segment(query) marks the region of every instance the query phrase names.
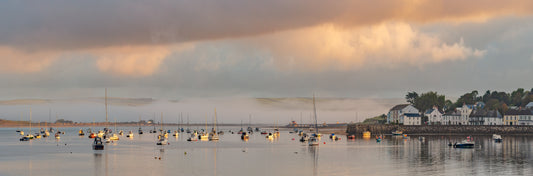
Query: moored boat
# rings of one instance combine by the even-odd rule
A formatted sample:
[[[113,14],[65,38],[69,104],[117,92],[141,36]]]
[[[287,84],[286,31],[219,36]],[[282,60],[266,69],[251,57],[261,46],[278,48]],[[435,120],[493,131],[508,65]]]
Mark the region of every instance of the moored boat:
[[[392,132],[392,135],[402,135],[403,133],[403,132],[399,130],[396,130]]]
[[[474,148],[475,144],[475,143],[469,135],[466,139],[461,142],[457,143],[457,142],[453,144],[453,147],[456,148]]]
[[[496,142],[502,142],[502,138],[501,135],[495,134],[493,134],[493,140]]]
[[[371,137],[371,132],[370,131],[367,131],[363,132],[363,138],[366,138],[367,139]]]
[[[92,145],[93,150],[104,150],[104,144],[102,142],[102,138],[98,137],[95,137],[95,139]]]

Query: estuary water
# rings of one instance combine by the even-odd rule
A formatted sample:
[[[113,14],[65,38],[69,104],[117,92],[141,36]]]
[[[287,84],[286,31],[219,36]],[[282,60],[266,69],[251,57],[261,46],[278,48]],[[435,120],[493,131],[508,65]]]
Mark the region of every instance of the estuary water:
[[[137,127],[119,127],[126,133],[117,141],[106,145],[104,151],[94,151],[90,148],[93,140],[85,136],[78,136],[77,132],[80,128],[69,128],[59,129],[66,132],[58,141],[53,137],[37,139],[25,142],[19,141],[20,136],[15,132],[16,128],[0,128],[0,175],[12,176],[27,175],[180,175],[218,175],[222,176],[259,175],[425,175],[533,175],[533,165],[532,154],[533,137],[525,136],[503,136],[503,143],[495,143],[490,136],[472,136],[477,145],[472,149],[456,149],[447,146],[448,142],[462,140],[467,136],[424,136],[426,140],[419,140],[419,136],[412,136],[408,139],[387,135],[384,140],[378,143],[375,139],[359,139],[349,140],[343,135],[339,141],[333,141],[324,133],[318,147],[310,147],[298,141],[299,135],[282,130],[280,138],[270,141],[258,132],[253,133],[248,141],[242,141],[239,134],[230,134],[228,130],[237,131],[240,127],[223,127],[225,134],[220,136],[220,141],[215,142],[207,141],[187,142],[188,133],[180,133],[178,138],[169,135],[169,146],[156,146],[157,135],[148,133],[150,128],[144,128],[145,133],[141,135],[137,134]],[[131,139],[124,136],[131,129],[136,135]]]

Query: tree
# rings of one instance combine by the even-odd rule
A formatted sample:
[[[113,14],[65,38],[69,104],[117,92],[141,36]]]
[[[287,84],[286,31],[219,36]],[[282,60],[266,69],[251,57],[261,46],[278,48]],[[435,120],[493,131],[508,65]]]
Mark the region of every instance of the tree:
[[[419,110],[419,111],[424,112],[429,109],[433,108],[433,106],[437,106],[440,109],[444,107],[445,103],[445,96],[443,95],[438,95],[437,92],[435,92],[429,91],[431,92],[423,93],[420,96],[414,100],[414,102],[413,106]]]
[[[412,105],[414,105],[415,101],[419,96],[418,95],[415,91],[411,92],[408,92],[406,96],[405,97],[407,102],[411,104]]]

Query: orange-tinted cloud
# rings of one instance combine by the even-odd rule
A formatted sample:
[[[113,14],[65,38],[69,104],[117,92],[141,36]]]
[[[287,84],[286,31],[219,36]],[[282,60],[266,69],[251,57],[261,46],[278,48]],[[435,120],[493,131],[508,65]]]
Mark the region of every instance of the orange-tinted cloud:
[[[6,46],[0,46],[0,72],[11,73],[9,72],[19,73],[34,72],[39,71],[49,66],[53,61],[57,60],[61,53],[54,51],[26,51],[13,48]]]
[[[131,76],[135,77],[151,75],[155,73],[164,59],[173,52],[177,52],[188,49],[193,47],[192,44],[185,44],[178,46],[169,46],[165,45],[161,46],[123,46],[102,48],[89,51],[91,53],[97,58],[97,67],[102,71],[124,76]]]
[[[272,52],[277,66],[285,69],[312,70],[345,70],[358,69],[364,67],[392,67],[415,66],[420,67],[432,63],[438,63],[446,61],[461,60],[469,58],[478,58],[484,55],[485,51],[471,48],[465,45],[462,40],[449,44],[444,42],[436,36],[423,33],[404,23],[385,23],[368,27],[353,29],[338,28],[333,25],[324,25],[259,37],[248,41]]]

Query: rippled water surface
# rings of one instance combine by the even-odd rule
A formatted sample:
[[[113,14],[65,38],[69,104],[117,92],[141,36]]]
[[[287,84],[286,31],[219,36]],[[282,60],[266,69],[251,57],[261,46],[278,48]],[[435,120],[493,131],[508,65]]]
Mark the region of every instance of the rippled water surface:
[[[156,135],[148,133],[148,127],[143,135],[135,134],[133,140],[120,135],[120,141],[106,145],[104,151],[94,151],[90,148],[93,141],[85,136],[81,137],[77,136],[77,128],[60,129],[66,131],[59,141],[53,138],[42,138],[27,142],[21,142],[15,128],[0,128],[0,175],[150,175],[303,175],[533,175],[532,146],[533,137],[521,136],[504,136],[503,143],[494,143],[489,136],[473,136],[477,146],[473,149],[456,149],[448,147],[448,141],[460,140],[466,136],[425,136],[425,140],[419,140],[418,136],[411,136],[410,140],[399,137],[387,136],[379,143],[372,139],[363,139],[347,140],[344,135],[340,141],[332,141],[325,134],[318,147],[310,147],[298,141],[298,135],[283,130],[279,139],[270,141],[258,133],[251,134],[249,142],[240,140],[240,135],[228,133],[230,129],[236,131],[239,127],[232,128],[222,127],[226,132],[218,142],[201,141],[186,142],[187,134],[182,132],[178,138],[170,136],[168,146],[156,146]],[[137,127],[120,127],[125,131],[132,130],[136,132]]]

